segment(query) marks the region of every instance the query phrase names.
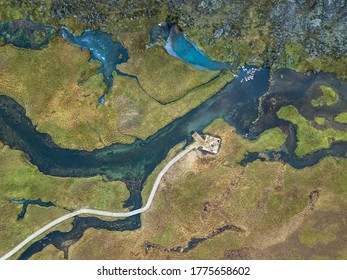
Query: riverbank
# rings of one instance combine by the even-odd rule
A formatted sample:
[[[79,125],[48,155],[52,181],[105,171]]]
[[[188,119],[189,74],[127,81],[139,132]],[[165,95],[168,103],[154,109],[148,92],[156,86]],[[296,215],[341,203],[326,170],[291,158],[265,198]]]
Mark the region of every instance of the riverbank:
[[[347,159],[326,158],[313,167],[297,170],[284,163],[256,161],[242,168],[238,163],[238,159],[243,157],[244,151],[268,148],[276,149],[273,141],[274,137],[265,137],[253,143],[239,136],[233,128],[221,121],[216,121],[205,132],[221,135],[223,142],[218,157],[202,155],[197,152],[191,152],[168,172],[158,191],[153,208],[142,218],[143,224],[141,228],[127,233],[88,229],[80,240],[69,248],[69,259],[232,259],[344,259],[347,248],[344,243],[343,235],[347,230],[345,224],[341,223],[346,213],[345,187],[346,175],[342,172],[346,167]],[[245,232],[226,231],[207,240],[187,252],[172,252],[163,250],[179,246],[186,247],[193,238],[203,238],[215,230],[226,225],[233,225],[243,228]],[[146,250],[147,244],[156,244],[160,247]],[[55,256],[48,252],[48,256]],[[278,142],[277,148],[282,144]]]

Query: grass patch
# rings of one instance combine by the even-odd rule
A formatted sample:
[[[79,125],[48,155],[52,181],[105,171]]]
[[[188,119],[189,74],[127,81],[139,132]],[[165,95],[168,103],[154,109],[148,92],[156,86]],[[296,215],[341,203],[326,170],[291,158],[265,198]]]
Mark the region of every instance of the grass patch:
[[[278,128],[276,128],[267,130],[260,135],[259,135],[257,139],[252,141],[247,140],[241,136],[237,135],[238,134],[233,135],[233,147],[237,147],[234,152],[230,152],[230,158],[228,155],[229,163],[232,164],[238,164],[244,157],[248,152],[276,151],[279,151],[281,147],[284,143],[286,139],[286,135]],[[219,135],[229,127],[231,127],[222,119],[215,119],[209,126],[204,129],[204,133],[215,135]],[[228,138],[229,134],[228,136],[222,138],[222,145],[229,145],[224,143],[223,138]]]
[[[242,258],[273,259],[313,259],[320,255],[336,259],[336,247],[345,248],[344,235],[347,226],[342,221],[346,214],[346,175],[347,160],[343,159],[325,158],[317,165],[299,170],[294,169],[286,164],[256,161],[242,168],[237,162],[246,149],[242,146],[249,145],[249,141],[239,136],[234,129],[221,120],[217,120],[206,129],[206,133],[217,134],[222,137],[222,145],[218,156],[204,155],[193,151],[172,167],[162,181],[150,210],[142,215],[142,225],[140,229],[128,232],[112,232],[104,230],[89,229],[80,240],[72,246],[69,255],[73,259],[224,259],[228,255],[239,257],[238,249],[251,248],[240,252]],[[227,224],[235,224],[247,230],[244,234],[227,231],[206,241],[187,253],[174,253],[153,249],[145,253],[146,242],[156,243],[165,248],[184,246],[193,238],[205,237],[216,229]],[[303,228],[310,223],[315,224],[314,230],[323,231],[323,235],[319,234],[308,242],[317,241],[315,245],[309,246],[301,243],[298,236]],[[320,189],[319,199],[310,215],[304,215],[309,206],[309,194],[314,189]],[[259,143],[259,148],[273,145],[270,137],[265,137]],[[300,220],[302,213],[306,219]],[[146,196],[145,188],[142,196]],[[346,256],[341,252],[340,257]]]
[[[216,93],[227,83],[233,79],[233,75],[226,73],[212,82],[192,91],[177,101],[166,105],[162,105],[146,94],[138,85],[136,81],[127,77],[117,77],[112,93],[119,112],[122,117],[119,126],[119,131],[124,134],[135,136],[139,138],[144,139],[158,131],[161,128],[168,124],[175,119],[183,115],[199,105],[204,101]]]
[[[26,109],[26,113],[31,119],[38,130],[50,134],[55,142],[62,147],[91,150],[109,145],[115,142],[130,143],[134,141],[133,137],[120,134],[115,127],[120,118],[119,112],[115,110],[116,104],[109,103],[104,106],[96,107],[97,100],[102,94],[105,88],[101,74],[97,74],[98,62],[88,63],[89,54],[57,37],[48,47],[40,51],[20,49],[7,45],[0,48],[0,91],[12,97]]]
[[[182,143],[178,144],[170,150],[167,156],[155,169],[152,173],[147,179],[145,183],[142,192],[142,196],[143,204],[144,206],[147,202],[149,195],[152,190],[153,185],[157,177],[160,172],[170,160],[176,156],[177,154],[181,152],[185,144],[186,143]]]
[[[315,117],[314,119],[316,123],[320,125],[324,125],[327,124],[327,120],[323,117]]]
[[[317,244],[318,243],[327,243],[335,239],[336,237],[335,233],[333,228],[319,229],[315,228],[314,224],[310,223],[309,223],[300,231],[298,235],[299,241],[303,244],[311,247]]]
[[[219,73],[216,71],[203,71],[195,69],[188,64],[176,58],[171,56],[161,47],[157,46],[152,47],[143,51],[139,57],[132,57],[130,51],[130,61],[127,63],[122,65],[121,67],[124,72],[130,73],[137,75],[143,88],[155,99],[162,103],[168,103],[180,99],[190,91],[202,84],[207,82]],[[131,52],[132,48],[129,49]]]
[[[110,211],[127,211],[123,207],[123,203],[129,196],[129,192],[123,182],[104,182],[100,176],[89,178],[63,178],[48,176],[40,172],[36,167],[29,163],[22,152],[10,149],[8,146],[3,146],[0,152],[0,175],[1,179],[0,186],[1,195],[0,200],[0,208],[2,213],[0,224],[6,226],[6,230],[0,230],[0,255],[4,254],[8,250],[15,246],[36,230],[43,226],[54,219],[68,213],[68,210],[77,210],[81,208],[88,208],[105,210]],[[17,222],[17,216],[21,210],[21,206],[8,202],[12,199],[22,199],[22,198],[34,200],[40,198],[44,201],[52,201],[57,207],[42,208],[42,207],[30,205],[26,215],[23,220]]]
[[[332,88],[325,85],[321,85],[320,88],[322,94],[319,98],[311,100],[311,102],[312,106],[316,107],[321,106],[330,106],[338,102],[339,98],[339,96],[337,92]]]
[[[280,65],[286,67],[291,68],[299,72],[311,72],[315,73],[317,70],[326,72],[335,73],[338,78],[343,79],[347,79],[347,69],[345,66],[347,62],[347,57],[345,56],[338,58],[327,56],[320,56],[315,59],[309,59],[308,54],[304,52],[303,46],[299,43],[293,45],[286,45],[285,49],[286,51],[286,55]],[[295,62],[290,62],[289,58],[293,59]]]
[[[0,48],[0,92],[11,96],[21,104],[39,131],[50,134],[55,142],[59,145],[66,148],[91,150],[104,147],[116,143],[132,143],[136,137],[145,139],[176,118],[186,113],[214,94],[233,78],[231,74],[225,74],[212,82],[194,89],[195,85],[210,78],[212,73],[195,70],[179,61],[179,69],[184,69],[186,80],[179,73],[176,78],[174,95],[184,97],[175,102],[163,106],[155,100],[138,85],[136,81],[127,77],[116,76],[112,92],[108,95],[104,106],[96,106],[96,102],[105,89],[101,74],[96,73],[99,66],[98,62],[88,63],[89,54],[57,37],[51,43],[47,48],[39,51],[20,49],[7,45]],[[164,93],[170,86],[170,78],[166,78],[168,87],[160,89],[161,98],[165,99]],[[180,87],[178,79],[187,86]],[[199,74],[205,77],[200,81]]]
[[[55,245],[50,245],[46,247],[42,250],[42,251],[34,255],[30,260],[48,260],[52,259],[59,260],[64,260],[64,253],[53,246]]]
[[[332,141],[347,141],[347,133],[343,131],[336,130],[331,128],[320,130],[313,127],[308,120],[301,116],[295,107],[291,105],[279,109],[277,116],[285,120],[289,121],[297,125],[297,137],[298,143],[295,153],[300,157],[307,155],[323,148],[329,148]]]
[[[343,112],[339,114],[334,118],[334,122],[335,121],[339,123],[345,123],[346,125],[347,121],[347,112]]]

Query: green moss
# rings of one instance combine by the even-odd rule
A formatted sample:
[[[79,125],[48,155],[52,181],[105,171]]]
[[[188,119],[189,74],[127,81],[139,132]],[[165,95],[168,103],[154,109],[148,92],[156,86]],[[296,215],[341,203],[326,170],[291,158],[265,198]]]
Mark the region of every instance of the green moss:
[[[338,102],[339,98],[339,96],[337,92],[332,88],[321,84],[320,89],[323,95],[318,98],[311,101],[312,106],[316,107],[325,105],[330,106]]]
[[[62,147],[91,150],[109,145],[113,143],[132,143],[136,137],[144,139],[153,134],[166,124],[186,113],[214,94],[234,77],[227,73],[209,83],[203,84],[216,74],[197,70],[178,60],[172,61],[171,57],[163,53],[161,55],[166,58],[155,62],[157,67],[152,67],[153,71],[145,74],[149,64],[153,66],[152,61],[141,69],[141,76],[144,86],[149,92],[143,90],[137,82],[127,77],[116,76],[112,91],[107,97],[104,106],[96,106],[98,98],[102,95],[105,88],[102,77],[98,72],[99,62],[88,63],[89,53],[69,44],[63,39],[55,38],[47,48],[39,51],[19,49],[9,45],[0,48],[0,91],[4,94],[11,96],[22,105],[38,130],[50,134],[55,142]],[[158,83],[163,86],[153,87],[157,69],[165,69],[167,65],[168,58],[170,72],[159,71]],[[161,105],[153,97],[157,98],[165,102],[180,99],[167,105]],[[165,80],[159,82],[165,76]]]
[[[185,96],[188,92],[210,80],[218,74],[218,72],[204,71],[195,69],[188,64],[176,58],[169,55],[162,47],[154,46],[140,53],[131,53],[139,50],[133,50],[130,45],[130,61],[120,66],[120,69],[124,72],[137,75],[142,86],[148,94],[161,103],[167,103],[175,101]],[[131,37],[126,39],[131,40]]]
[[[312,223],[310,223],[304,227],[299,233],[298,235],[299,241],[303,244],[311,247],[315,245],[319,242],[322,243],[326,243],[335,239],[336,237],[334,227],[327,228],[323,230],[321,228],[320,230],[316,229]]]
[[[309,59],[309,55],[305,52],[303,46],[299,43],[292,45],[285,45],[285,55],[283,55],[282,60],[278,62],[278,67],[285,67],[293,69],[299,72],[313,72],[322,71],[326,72],[335,73],[338,78],[347,79],[347,69],[345,66],[347,62],[347,57],[343,57],[337,58],[329,56],[320,56],[314,59]]]
[[[205,85],[193,90],[177,101],[164,105],[159,103],[145,93],[138,85],[136,81],[127,77],[118,77],[111,95],[113,95],[118,105],[117,109],[122,117],[120,121],[119,130],[124,134],[132,135],[142,139],[144,139],[158,131],[162,127],[166,125],[176,118],[181,116],[188,112],[216,93],[227,83],[233,79],[232,74],[226,74]]]
[[[238,157],[247,150],[243,147],[251,142],[237,134],[234,129],[221,120],[216,120],[206,129],[205,133],[216,134],[222,137],[222,145],[218,155],[203,155],[198,151],[193,151],[173,166],[162,181],[150,210],[143,215],[141,229],[129,232],[114,232],[90,229],[85,233],[83,238],[71,247],[69,257],[76,259],[116,259],[217,259],[236,258],[285,259],[342,258],[346,256],[344,233],[347,226],[342,222],[345,218],[347,209],[346,205],[347,159],[323,158],[317,165],[297,170],[286,164],[279,162],[266,162],[256,161],[244,167],[237,164]],[[205,237],[216,229],[230,223],[245,229],[246,233],[237,233],[233,231],[227,231],[208,240],[186,253],[176,253],[155,249],[145,252],[144,245],[148,242],[160,244],[164,248],[169,248],[186,245],[193,238]],[[320,190],[318,201],[314,205],[310,204],[310,193],[316,189]],[[301,235],[302,240],[314,245],[307,245],[294,241],[307,224],[308,228]],[[264,137],[261,146],[271,145],[271,138]],[[144,189],[142,196],[147,197],[148,192]],[[319,254],[316,250],[321,250],[327,253]],[[308,211],[313,205],[315,211]],[[152,173],[151,181],[157,174]],[[342,248],[338,253],[335,248]],[[115,250],[107,250],[110,246]]]
[[[277,114],[281,118],[289,121],[297,125],[297,137],[298,143],[295,153],[300,157],[302,157],[313,152],[321,149],[330,147],[331,141],[347,141],[347,132],[337,130],[330,128],[324,130],[320,130],[313,127],[308,120],[301,116],[295,107],[290,105],[280,109]]]
[[[249,141],[239,135],[235,135],[235,139],[233,141],[233,146],[237,147],[236,151],[231,154],[228,162],[231,164],[237,164],[244,159],[244,156],[249,152],[277,151],[279,151],[286,139],[286,135],[278,128],[277,128],[267,130],[260,135],[259,135],[257,139],[252,141]],[[222,119],[215,119],[209,126],[204,129],[204,133],[215,135],[220,135],[222,131],[226,130],[226,128],[230,126]],[[222,138],[222,146],[223,144],[223,140]]]
[[[59,250],[53,245],[48,245],[50,246],[45,247],[42,251],[34,255],[29,259],[32,260],[53,260],[51,259],[58,260],[64,260],[64,252]]]
[[[25,158],[23,153],[18,151],[12,150],[9,147],[5,146],[0,153],[1,154],[0,163],[2,167],[0,172],[2,179],[1,185],[2,197],[7,199],[23,197],[27,199],[35,199],[40,198],[45,201],[52,201],[59,207],[66,207],[70,209],[78,209],[84,207],[98,208],[111,210],[112,209],[122,209],[122,202],[126,200],[129,195],[124,183],[116,182],[105,183],[100,176],[87,179],[82,179],[62,178],[47,176],[43,174],[34,166],[29,163]]]
[[[321,125],[325,125],[327,122],[327,120],[323,117],[315,117],[314,119],[317,124]]]
[[[267,130],[260,135],[257,140],[251,141],[247,143],[249,148],[247,149],[251,152],[258,152],[266,150],[275,151],[281,150],[280,149],[281,145],[285,142],[286,137],[283,133],[279,128],[273,128],[275,129],[271,129]]]
[[[2,1],[0,2],[1,8],[0,13],[1,17],[0,17],[2,22],[6,22],[12,20],[26,18],[27,14],[22,9],[22,11],[17,8],[7,4],[6,1]]]
[[[0,91],[4,94],[11,96],[25,108],[27,114],[40,131],[50,134],[55,142],[61,146],[76,149],[85,149],[90,150],[103,147],[116,142],[129,143],[134,141],[134,137],[121,135],[114,127],[120,117],[113,107],[117,105],[96,107],[97,100],[102,95],[105,88],[102,81],[102,76],[98,73],[99,62],[88,63],[89,53],[71,45],[62,39],[57,38],[46,48],[39,51],[23,49],[19,49],[9,45],[0,48]]]
[[[110,211],[128,211],[123,208],[123,203],[129,196],[129,192],[123,182],[104,182],[101,176],[89,178],[63,178],[48,176],[40,172],[37,167],[28,162],[23,152],[10,149],[7,145],[0,150],[0,178],[1,176],[0,187],[1,194],[0,203],[0,207],[2,214],[0,224],[6,224],[6,231],[0,231],[0,256],[12,248],[36,230],[58,217],[68,213],[69,210],[77,210],[83,208],[89,208]],[[30,206],[24,219],[17,222],[17,215],[21,212],[21,207],[9,202],[12,199],[23,199],[21,198],[33,200],[40,198],[44,201],[52,201],[57,207],[44,208],[36,206]]]
[[[293,69],[299,72],[313,72],[322,71],[326,72],[335,73],[338,78],[343,79],[347,79],[347,70],[345,66],[347,62],[347,58],[345,57],[336,58],[328,56],[320,56],[313,60],[308,58],[308,53],[304,52],[304,47],[299,43],[294,44],[285,46],[285,55],[283,55],[282,60],[278,62],[278,67],[285,67]]]
[[[269,203],[272,208],[278,208],[280,206],[280,202],[279,198],[275,196],[271,196],[269,200]]]
[[[334,119],[334,121],[341,123],[347,123],[347,112],[345,112],[338,114]]]

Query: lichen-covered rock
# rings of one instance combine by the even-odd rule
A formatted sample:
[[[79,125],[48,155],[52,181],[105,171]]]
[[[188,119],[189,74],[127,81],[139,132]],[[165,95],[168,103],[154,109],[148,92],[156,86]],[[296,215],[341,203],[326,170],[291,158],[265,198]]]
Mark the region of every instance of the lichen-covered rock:
[[[260,61],[270,66],[278,65],[283,67],[288,63],[292,63],[290,59],[292,54],[285,52],[289,45],[299,58],[295,60],[301,63],[307,60],[311,61],[330,58],[337,59],[347,56],[347,7],[346,0],[251,0],[132,0],[56,0],[52,1],[40,0],[33,1],[5,0],[0,0],[0,18],[4,23],[14,19],[29,17],[34,20],[58,27],[64,25],[73,31],[77,29],[80,33],[85,29],[102,29],[113,33],[128,32],[141,27],[140,18],[148,18],[152,23],[154,18],[164,22],[167,18],[181,26],[189,37],[212,58],[216,60],[237,61],[242,64],[254,61]]]

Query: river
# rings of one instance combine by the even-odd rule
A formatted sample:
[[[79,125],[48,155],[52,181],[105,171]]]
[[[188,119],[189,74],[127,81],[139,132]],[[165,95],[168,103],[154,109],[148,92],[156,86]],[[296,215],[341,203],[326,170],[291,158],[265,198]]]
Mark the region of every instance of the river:
[[[301,114],[310,119],[318,112],[331,116],[346,109],[347,82],[336,79],[334,75],[323,73],[307,76],[288,69],[283,69],[276,71],[272,78],[273,83],[269,91],[270,79],[270,70],[266,68],[260,69],[250,66],[246,66],[238,71],[238,76],[216,94],[188,113],[172,122],[145,140],[138,139],[131,145],[116,144],[90,152],[76,150],[64,149],[56,145],[48,135],[37,131],[21,106],[16,101],[5,95],[0,95],[0,140],[11,147],[25,152],[29,160],[45,174],[63,177],[89,177],[97,175],[104,175],[110,180],[119,180],[125,182],[130,192],[130,196],[123,206],[134,210],[142,207],[141,191],[146,180],[160,162],[165,159],[170,149],[182,141],[192,142],[191,133],[195,131],[200,132],[216,118],[222,118],[231,125],[235,127],[238,133],[253,140],[262,132],[273,127],[280,127],[288,136],[285,145],[278,154],[281,160],[287,162],[296,168],[302,168],[316,164],[321,158],[331,155],[341,157],[346,157],[347,146],[345,142],[333,143],[329,149],[325,149],[298,159],[294,152],[296,145],[296,127],[287,122],[277,118],[276,113],[280,107],[290,104],[295,105]],[[78,241],[86,229],[91,228],[114,230],[134,230],[141,226],[140,214],[129,218],[113,221],[107,221],[94,217],[76,217],[73,222],[73,229],[68,232],[55,231],[47,234],[44,238],[34,243],[21,254],[20,259],[27,259],[47,246],[52,244],[61,249],[67,254],[66,240]],[[341,95],[340,102],[328,108],[314,108],[309,105],[312,97],[310,89],[322,83],[335,87]],[[258,154],[249,154],[241,164],[246,164],[258,158]],[[269,101],[275,99],[281,100],[274,108]],[[270,161],[280,159],[269,152]],[[244,82],[245,77],[249,77],[249,72],[253,73],[252,78]],[[259,109],[260,98],[264,99]]]

